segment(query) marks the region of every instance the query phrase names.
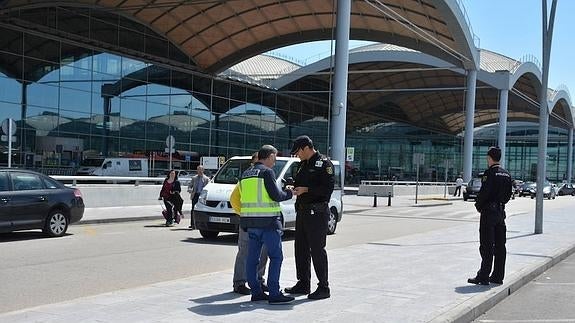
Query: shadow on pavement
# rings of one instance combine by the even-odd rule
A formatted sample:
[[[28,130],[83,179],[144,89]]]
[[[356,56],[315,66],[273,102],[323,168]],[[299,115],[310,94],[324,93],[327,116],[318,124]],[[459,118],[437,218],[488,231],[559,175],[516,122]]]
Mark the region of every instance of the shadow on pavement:
[[[459,286],[454,289],[456,293],[463,294],[479,293],[482,292],[486,291],[492,288],[492,286],[490,285],[473,285],[469,284],[471,285]]]
[[[231,234],[229,235],[224,235],[216,237],[217,238],[208,239],[201,237],[196,238],[190,237],[180,241],[185,242],[198,244],[202,244],[225,245],[237,245],[238,234]]]
[[[245,301],[235,303],[213,304],[202,304],[197,306],[189,307],[188,310],[199,315],[208,316],[223,316],[243,312],[252,311],[258,309],[263,309],[273,311],[279,311],[292,310],[294,306],[310,301],[307,299],[296,299],[293,303],[278,305],[269,305],[266,301],[256,302],[251,302],[248,295]],[[214,295],[220,297],[226,294]],[[190,300],[194,302],[197,300]]]
[[[246,295],[241,295],[233,292],[233,291],[223,293],[214,295],[212,295],[198,298],[194,299],[190,299],[190,301],[201,304],[209,304],[217,302],[228,301],[238,299],[236,298],[246,297]]]

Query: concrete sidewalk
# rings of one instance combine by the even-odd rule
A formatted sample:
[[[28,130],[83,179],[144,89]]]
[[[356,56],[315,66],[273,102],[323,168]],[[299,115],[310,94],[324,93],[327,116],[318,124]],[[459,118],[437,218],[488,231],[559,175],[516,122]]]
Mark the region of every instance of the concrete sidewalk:
[[[326,300],[310,301],[304,296],[299,296],[291,305],[271,306],[264,302],[251,303],[249,296],[236,295],[230,291],[229,283],[232,279],[232,269],[228,270],[83,298],[56,304],[51,304],[0,315],[0,322],[254,322],[468,322],[570,253],[574,250],[575,217],[567,212],[555,211],[545,213],[544,234],[532,235],[534,218],[532,213],[513,216],[508,219],[508,254],[505,283],[501,285],[479,286],[466,284],[466,280],[475,274],[480,262],[478,250],[478,223],[464,223],[454,227],[387,240],[357,245],[328,251],[332,297]],[[295,283],[295,267],[293,257],[286,257],[282,269],[281,286],[286,287]],[[369,207],[370,199],[353,198],[345,208],[357,211]],[[410,207],[412,200],[396,201]]]

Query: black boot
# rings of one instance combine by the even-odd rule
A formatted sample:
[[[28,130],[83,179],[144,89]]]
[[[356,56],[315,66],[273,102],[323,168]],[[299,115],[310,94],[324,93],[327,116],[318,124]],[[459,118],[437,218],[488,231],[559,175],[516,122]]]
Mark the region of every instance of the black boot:
[[[475,278],[470,278],[466,281],[469,283],[479,285],[489,285],[489,280],[487,279],[481,279],[478,277],[473,277]]]

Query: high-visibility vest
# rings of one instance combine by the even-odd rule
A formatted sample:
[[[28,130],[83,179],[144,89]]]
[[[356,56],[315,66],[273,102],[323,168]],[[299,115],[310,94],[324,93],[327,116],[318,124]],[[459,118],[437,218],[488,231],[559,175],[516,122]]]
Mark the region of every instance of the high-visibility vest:
[[[248,177],[243,179],[239,182],[240,188],[241,211],[240,215],[243,217],[275,217],[280,216],[280,211],[281,211],[279,203],[271,199],[265,187],[264,178],[255,177]]]

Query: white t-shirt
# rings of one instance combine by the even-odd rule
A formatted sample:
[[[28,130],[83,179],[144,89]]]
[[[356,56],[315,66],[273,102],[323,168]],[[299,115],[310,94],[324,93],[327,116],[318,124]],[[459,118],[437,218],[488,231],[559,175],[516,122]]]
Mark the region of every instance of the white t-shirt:
[[[456,186],[462,186],[463,184],[463,179],[460,177],[459,176],[456,180]]]

